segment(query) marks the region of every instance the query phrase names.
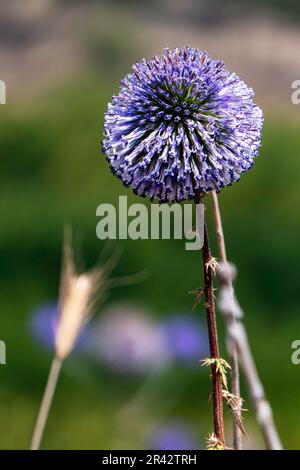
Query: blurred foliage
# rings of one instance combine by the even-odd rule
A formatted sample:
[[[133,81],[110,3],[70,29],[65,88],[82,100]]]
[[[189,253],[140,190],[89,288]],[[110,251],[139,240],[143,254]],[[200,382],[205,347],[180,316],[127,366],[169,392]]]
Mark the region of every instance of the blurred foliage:
[[[190,0],[186,1],[183,8],[180,1],[168,0],[150,0],[142,2],[138,0],[127,0],[126,4],[127,8],[146,12],[151,16],[157,16],[158,11],[160,18],[165,17],[182,20],[187,19],[191,22],[201,23],[204,26],[232,19],[233,18],[251,14],[271,14],[290,21],[299,22],[299,17],[300,5],[298,0],[226,0],[226,8],[223,8],[224,4],[224,0]],[[73,3],[82,4],[97,4],[99,0],[55,0],[58,4],[62,3],[69,4]],[[117,8],[125,2],[122,0],[102,0],[103,5],[108,4]]]
[[[104,62],[114,58],[103,74],[99,73],[100,63],[95,65],[94,72],[66,82],[35,98],[35,102],[14,107],[10,104],[0,108],[0,189],[0,259],[1,339],[7,343],[7,366],[0,366],[0,420],[8,426],[0,438],[0,448],[27,448],[51,356],[32,340],[28,325],[28,318],[33,309],[43,301],[57,297],[60,268],[63,223],[70,222],[74,228],[77,247],[82,246],[83,257],[91,267],[105,245],[96,238],[96,208],[102,201],[117,204],[119,195],[127,195],[130,203],[141,202],[111,174],[101,150],[101,144],[104,108],[118,86],[116,67],[123,69],[131,58],[127,55],[123,62],[124,51],[118,42],[113,42],[108,32],[103,38],[86,38],[91,56],[101,56]],[[297,367],[290,364],[291,344],[298,334],[299,291],[298,278],[300,259],[298,244],[300,229],[299,149],[300,143],[299,120],[284,113],[266,110],[263,146],[253,170],[241,178],[241,182],[223,190],[220,196],[229,257],[238,266],[237,293],[246,314],[245,320],[261,376],[273,406],[284,444],[289,448],[297,448],[300,437],[300,415],[298,411],[298,389],[300,382]],[[110,448],[143,447],[143,430],[157,406],[157,397],[149,400],[144,419],[130,434],[116,423],[116,412],[138,389],[143,380],[114,376],[87,361],[72,357],[65,365],[45,437],[44,446],[48,448]],[[188,292],[202,284],[200,253],[184,251],[184,241],[127,241],[119,242],[123,249],[123,256],[115,271],[116,277],[137,272],[146,267],[151,270],[151,277],[141,284],[115,289],[108,301],[123,299],[139,302],[152,309],[158,319],[176,311],[190,311],[193,301]],[[191,372],[172,370],[159,384],[158,390],[167,402],[180,384],[184,383],[181,396],[167,414],[180,414],[192,423],[201,437],[211,430],[208,404],[209,382],[206,372],[200,368]],[[251,414],[245,418],[250,436],[260,443]],[[209,199],[207,213],[212,228]],[[195,314],[203,317],[203,305]],[[215,255],[216,251],[215,239],[211,236]]]

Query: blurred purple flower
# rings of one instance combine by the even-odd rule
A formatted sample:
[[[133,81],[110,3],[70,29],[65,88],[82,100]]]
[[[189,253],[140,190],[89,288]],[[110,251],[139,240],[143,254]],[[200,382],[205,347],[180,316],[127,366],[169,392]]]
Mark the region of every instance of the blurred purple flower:
[[[154,429],[154,430],[149,438],[149,445],[151,449],[156,450],[192,450],[197,448],[196,442],[197,442],[196,438],[191,428],[185,423],[177,421],[172,421],[174,422],[169,422]]]
[[[170,317],[164,322],[162,324],[162,330],[166,338],[167,344],[171,354],[175,359],[186,362],[194,363],[196,364],[202,358],[208,355],[208,343],[206,330],[196,318],[189,314],[178,314]]]
[[[163,368],[168,364],[170,359],[168,349],[160,327],[151,321],[147,313],[143,310],[133,305],[127,304],[113,306],[106,310],[96,322],[94,322],[92,336],[90,344],[90,351],[104,364],[116,372],[131,373],[146,373],[152,370]]]
[[[29,321],[29,327],[32,334],[35,339],[47,349],[53,352],[55,348],[55,334],[58,321],[59,313],[59,307],[57,302],[52,301],[43,304],[36,308],[31,315]],[[85,349],[89,332],[86,326],[80,334],[75,347],[76,351]]]

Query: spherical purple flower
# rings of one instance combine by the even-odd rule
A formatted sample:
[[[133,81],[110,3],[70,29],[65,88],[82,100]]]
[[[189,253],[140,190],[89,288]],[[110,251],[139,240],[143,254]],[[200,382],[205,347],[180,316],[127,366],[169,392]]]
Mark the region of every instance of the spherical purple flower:
[[[161,57],[155,57],[148,61],[144,59],[133,66],[133,72],[127,75],[123,81],[119,94],[113,97],[105,115],[105,138],[103,142],[103,149],[112,170],[119,178],[137,194],[162,201],[178,201],[194,198],[195,190],[205,193],[214,190],[218,191],[238,180],[240,175],[252,166],[260,146],[263,115],[259,107],[252,102],[253,92],[236,74],[228,72],[221,61],[211,59],[207,53],[190,47],[183,49],[166,50]]]

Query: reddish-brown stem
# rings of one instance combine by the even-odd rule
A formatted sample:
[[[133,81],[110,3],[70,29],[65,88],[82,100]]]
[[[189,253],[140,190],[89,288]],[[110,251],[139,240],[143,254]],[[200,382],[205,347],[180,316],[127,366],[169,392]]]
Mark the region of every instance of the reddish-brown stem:
[[[211,256],[208,233],[206,224],[204,224],[204,241],[202,249],[202,253],[204,273],[205,304],[208,330],[210,353],[210,357],[213,359],[220,359],[219,352],[216,320],[215,311],[215,303],[213,287],[213,274],[210,266]],[[222,384],[221,377],[216,368],[216,364],[211,364],[212,380],[212,398],[213,408],[214,432],[217,439],[225,446],[225,441],[223,415],[223,407]]]
[[[227,263],[227,258],[225,241],[219,203],[217,194],[213,191],[211,193],[216,233],[219,251],[220,262]],[[232,382],[231,384],[232,388],[232,394],[236,397],[240,398],[239,368],[238,359],[238,353],[236,345],[233,342],[230,351],[231,374]],[[242,438],[241,430],[238,423],[241,418],[241,412],[239,408],[236,412],[238,420],[233,418],[233,448],[236,450],[242,450]],[[236,322],[235,317],[227,315],[227,322],[230,322],[234,328]],[[230,289],[232,285],[230,281]]]

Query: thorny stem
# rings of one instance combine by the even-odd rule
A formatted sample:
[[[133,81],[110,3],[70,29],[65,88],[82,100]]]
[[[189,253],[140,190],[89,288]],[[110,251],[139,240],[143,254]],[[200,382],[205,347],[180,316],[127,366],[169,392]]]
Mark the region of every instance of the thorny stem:
[[[270,405],[266,398],[263,386],[260,380],[255,364],[249,344],[245,328],[241,320],[242,312],[232,289],[232,282],[236,274],[235,267],[228,263],[223,263],[219,265],[218,275],[221,286],[219,293],[219,307],[225,317],[233,316],[237,319],[234,325],[229,322],[228,333],[230,339],[229,346],[234,344],[238,352],[239,361],[245,377],[256,414],[257,421],[261,429],[267,448],[271,450],[282,450],[283,448],[273,419],[272,410]]]
[[[213,191],[211,192],[212,200],[213,210],[218,246],[220,260],[224,263],[227,263],[227,258],[225,241],[220,210],[219,205],[217,194]],[[240,385],[239,376],[238,353],[236,345],[232,343],[232,345],[229,349],[231,369],[231,382],[232,394],[239,398],[240,398]],[[238,423],[241,417],[241,413],[240,408],[235,412],[238,414],[237,419],[233,416],[233,446],[234,450],[242,450],[242,441],[241,430]],[[227,320],[234,328],[235,321],[235,317],[231,315]],[[241,407],[241,400],[240,404],[239,408]]]
[[[49,413],[56,387],[61,367],[62,362],[60,358],[55,357],[52,362],[51,368],[49,374],[43,398],[40,408],[34,431],[30,448],[30,450],[38,450],[40,446]]]
[[[204,224],[204,241],[202,250],[202,254],[204,274],[204,279],[205,303],[207,322],[210,351],[210,357],[214,359],[219,359],[219,352],[217,330],[215,311],[215,304],[213,286],[213,275],[212,270],[209,264],[211,260],[211,256],[208,233],[206,224]],[[213,409],[214,429],[214,433],[217,439],[225,446],[225,440],[223,416],[223,407],[222,384],[221,376],[216,369],[216,364],[211,364],[212,380],[212,397]]]

